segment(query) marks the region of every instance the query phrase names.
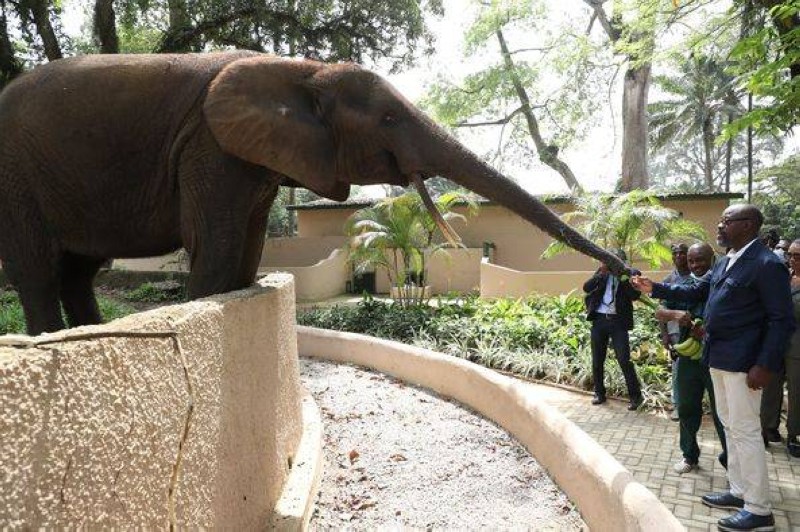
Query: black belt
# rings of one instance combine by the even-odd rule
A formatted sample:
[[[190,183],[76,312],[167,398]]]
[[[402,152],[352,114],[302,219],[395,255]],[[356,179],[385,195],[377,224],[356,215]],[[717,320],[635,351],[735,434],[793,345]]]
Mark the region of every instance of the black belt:
[[[617,314],[613,314],[601,313],[598,312],[597,315],[606,319],[615,319],[617,318]]]

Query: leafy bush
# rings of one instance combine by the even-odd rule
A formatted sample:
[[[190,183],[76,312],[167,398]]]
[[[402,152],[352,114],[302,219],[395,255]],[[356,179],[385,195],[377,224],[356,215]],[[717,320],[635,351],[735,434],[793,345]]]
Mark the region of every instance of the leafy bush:
[[[132,290],[124,293],[123,297],[129,301],[152,303],[158,303],[172,301],[179,301],[184,299],[185,288],[179,283],[175,281],[165,281],[154,283],[147,282]]]
[[[537,379],[592,389],[591,368],[590,325],[586,320],[582,300],[574,294],[554,297],[540,296],[524,300],[502,299],[486,301],[473,296],[454,303],[440,301],[437,306],[422,305],[408,308],[367,298],[355,306],[340,305],[326,308],[315,308],[298,313],[299,324],[323,328],[368,334],[423,347],[470,360],[486,366]],[[635,311],[635,327],[631,334],[631,350],[648,402],[654,406],[668,403],[670,373],[667,357],[658,340],[658,328],[651,309],[636,306]],[[627,388],[617,363],[607,363],[606,368],[609,393],[622,396]],[[614,356],[610,348],[609,359]]]

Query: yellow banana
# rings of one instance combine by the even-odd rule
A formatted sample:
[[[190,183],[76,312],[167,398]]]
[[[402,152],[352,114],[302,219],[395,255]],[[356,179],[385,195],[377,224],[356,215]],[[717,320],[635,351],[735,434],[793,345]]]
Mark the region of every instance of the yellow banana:
[[[694,338],[690,336],[688,339],[674,346],[675,351],[680,355],[690,357],[694,357],[698,355],[702,350],[702,344]]]

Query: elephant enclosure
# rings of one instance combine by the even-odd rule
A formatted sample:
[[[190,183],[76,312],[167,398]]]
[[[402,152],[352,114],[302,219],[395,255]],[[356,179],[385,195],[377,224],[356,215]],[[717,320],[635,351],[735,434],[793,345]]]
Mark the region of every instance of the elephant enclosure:
[[[302,383],[320,407],[324,429],[325,472],[310,527],[316,529],[410,527],[414,529],[540,529],[581,530],[586,528],[578,511],[530,454],[504,431],[465,408],[388,376],[348,366],[302,358],[300,367]]]

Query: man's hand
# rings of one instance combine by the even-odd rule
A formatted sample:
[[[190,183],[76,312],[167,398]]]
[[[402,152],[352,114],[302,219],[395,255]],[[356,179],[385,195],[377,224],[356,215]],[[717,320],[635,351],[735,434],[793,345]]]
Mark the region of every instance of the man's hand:
[[[690,312],[686,311],[682,311],[682,313],[678,321],[681,327],[690,327],[692,324],[692,316]]]
[[[746,378],[747,385],[750,389],[757,390],[761,390],[768,384],[772,377],[772,372],[761,366],[755,364],[749,371]]]
[[[643,293],[648,294],[652,293],[653,286],[653,282],[649,278],[641,276],[633,276],[630,281],[632,286],[637,290]]]
[[[672,347],[670,341],[669,334],[665,332],[661,334],[661,342],[663,347],[668,350]]]
[[[699,341],[703,341],[705,336],[705,330],[703,325],[697,324],[698,325],[693,325],[690,333],[693,337]]]

